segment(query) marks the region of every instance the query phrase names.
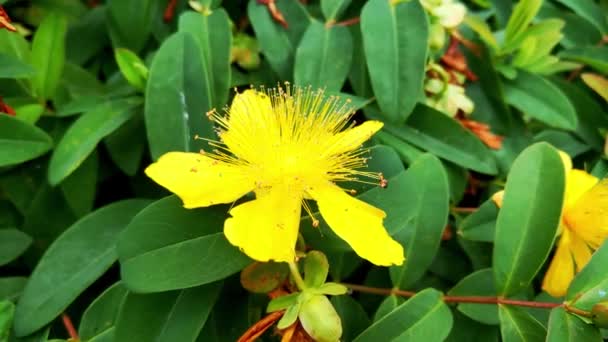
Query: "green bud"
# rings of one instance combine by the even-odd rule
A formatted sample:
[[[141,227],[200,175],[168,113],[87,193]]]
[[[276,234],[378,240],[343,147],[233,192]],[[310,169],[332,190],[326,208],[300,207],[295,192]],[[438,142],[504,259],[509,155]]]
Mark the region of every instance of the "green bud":
[[[328,273],[329,269],[329,264],[326,256],[322,252],[318,251],[311,251],[307,253],[305,260],[304,269],[305,278],[304,280],[307,287],[312,288],[316,288],[324,284],[327,278]]]
[[[591,318],[593,322],[597,327],[606,329],[608,326],[608,302],[601,302],[594,305],[591,310]]]
[[[302,304],[299,315],[300,322],[307,333],[314,339],[319,342],[338,342],[342,334],[342,327],[340,318],[333,306],[326,296],[322,295],[314,295],[309,298]]]

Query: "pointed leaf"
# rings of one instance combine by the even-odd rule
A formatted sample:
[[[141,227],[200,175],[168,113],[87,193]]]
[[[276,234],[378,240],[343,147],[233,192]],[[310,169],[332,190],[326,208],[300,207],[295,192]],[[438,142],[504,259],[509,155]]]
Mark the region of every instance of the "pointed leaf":
[[[187,342],[194,342],[202,329],[218,297],[222,284],[220,282],[183,290],[151,294],[143,294],[129,293],[123,303],[116,321],[115,341],[147,341],[170,342],[180,341]]]
[[[439,247],[442,235],[447,222],[449,198],[447,175],[440,161],[434,156],[430,154],[424,154],[413,163],[405,173],[403,177],[404,187],[408,189],[408,205],[401,208],[407,213],[406,225],[401,229],[392,233],[394,238],[403,245],[406,252],[406,260],[403,266],[394,266],[390,268],[391,279],[394,286],[401,289],[406,289],[420,279],[431,264]]]
[[[385,0],[371,0],[366,3],[361,13],[361,28],[366,58],[373,90],[384,117],[390,122],[401,123],[409,116],[422,92],[427,54],[428,30],[428,25],[425,12],[419,1],[393,2]]]
[[[605,266],[608,261],[608,241],[606,241],[598,250],[594,252],[590,261],[575,277],[569,287],[566,297],[575,307],[587,311],[591,310],[592,306],[598,302],[608,300],[608,275],[605,271]]]
[[[152,158],[156,160],[163,154],[170,151],[198,151],[206,145],[199,139],[194,139],[197,135],[204,138],[214,138],[213,125],[206,117],[205,113],[213,108],[207,96],[207,85],[202,64],[201,49],[191,34],[180,32],[173,35],[164,41],[154,58],[151,66],[146,91],[145,111],[146,127]]]
[[[41,328],[56,317],[79,295],[91,284],[103,274],[117,259],[115,248],[116,238],[119,232],[124,229],[134,215],[149,203],[149,201],[136,199],[115,202],[86,216],[67,229],[47,250],[34,270],[18,303],[15,318],[15,331],[18,336],[25,336]]]
[[[324,88],[328,91],[339,91],[342,87],[345,81],[351,65],[353,46],[352,39],[348,28],[341,26],[332,26],[328,27],[318,21],[313,20],[306,31],[296,51],[295,60],[295,83],[302,86],[311,86],[314,88]]]
[[[65,39],[68,23],[66,18],[57,13],[53,13],[46,16],[36,31],[32,44],[31,65],[37,70],[32,81],[32,86],[35,94],[41,100],[45,100],[51,98],[55,93],[56,88],[59,84],[63,70],[65,61]]]
[[[0,229],[0,266],[7,264],[14,260],[22,254],[29,246],[32,242],[31,237],[17,229]]]
[[[116,319],[121,305],[128,293],[127,290],[121,282],[118,282],[108,288],[94,300],[84,312],[78,328],[79,337],[84,341],[91,339],[98,338],[109,331],[114,329]]]
[[[11,116],[0,113],[0,167],[21,163],[35,158],[47,152],[52,146],[52,140],[45,132],[37,127]]]
[[[118,0],[109,0],[106,10],[106,24],[114,47],[117,48],[127,48],[137,53],[144,47],[152,31],[153,22],[156,16],[160,14],[158,10],[164,3],[158,0],[132,0],[128,1]]]
[[[130,290],[140,292],[157,292],[190,287],[210,283],[224,278],[239,271],[252,261],[227,241],[222,231],[223,223],[227,215],[227,206],[220,206],[198,209],[184,209],[181,200],[174,195],[153,203],[136,216],[118,239],[118,251],[120,259],[122,279]]]
[[[449,308],[442,300],[441,293],[433,289],[426,289],[417,294],[374,323],[353,340],[357,342],[396,341],[404,342],[405,341],[442,341],[447,337],[452,327],[452,315]]]
[[[551,311],[551,313],[548,325],[548,333],[546,341],[557,342],[575,342],[580,341],[599,342],[603,340],[599,330],[595,326],[586,323],[576,316],[571,314],[567,313],[563,307],[557,307]]]
[[[500,328],[503,341],[508,342],[528,342],[543,341],[546,335],[546,331],[542,324],[529,314],[520,308],[503,305],[499,305]]]

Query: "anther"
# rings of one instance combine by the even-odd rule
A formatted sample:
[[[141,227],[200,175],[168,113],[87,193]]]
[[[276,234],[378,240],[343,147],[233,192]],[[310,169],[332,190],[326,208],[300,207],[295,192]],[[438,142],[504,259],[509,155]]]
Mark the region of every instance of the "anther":
[[[194,140],[199,140],[200,138],[201,137],[197,134],[194,135]]]
[[[380,187],[385,188],[389,187],[388,186],[388,180],[384,178],[383,174],[381,173],[379,173],[380,183]]]
[[[320,223],[319,224],[319,220],[315,219],[312,220],[312,225],[314,228],[318,228]]]
[[[349,189],[349,193],[354,196],[355,194],[356,196],[357,192],[355,189],[351,189],[350,191]]]

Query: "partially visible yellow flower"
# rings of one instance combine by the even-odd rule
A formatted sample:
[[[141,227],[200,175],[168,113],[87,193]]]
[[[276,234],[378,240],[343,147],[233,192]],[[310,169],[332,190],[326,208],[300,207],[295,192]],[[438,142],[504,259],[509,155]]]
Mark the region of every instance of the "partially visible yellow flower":
[[[560,152],[566,171],[566,184],[562,215],[558,232],[561,235],[557,243],[557,249],[543,280],[542,287],[546,292],[555,297],[565,296],[569,285],[575,276],[589,261],[593,252],[608,238],[608,179],[600,180],[582,170],[572,169],[572,162],[567,154]],[[503,190],[492,196],[494,201],[500,208],[502,205]]]
[[[322,91],[314,92],[308,89],[286,87],[267,91],[249,90],[236,96],[226,117],[212,111],[208,115],[219,125],[221,142],[210,142],[217,150],[212,153],[169,152],[147,168],[145,173],[159,184],[178,195],[186,208],[204,207],[222,203],[231,203],[253,190],[257,198],[230,209],[231,217],[225,221],[224,232],[228,240],[251,258],[261,261],[277,261],[292,262],[295,258],[295,249],[302,205],[313,216],[305,200],[312,199],[316,201],[321,215],[336,234],[349,243],[358,255],[378,265],[401,265],[404,260],[403,247],[389,236],[383,225],[385,212],[353,197],[334,183],[338,181],[356,180],[360,177],[382,179],[381,175],[361,170],[366,161],[360,146],[384,125],[379,121],[368,121],[356,127],[347,127],[351,112],[349,106],[335,98],[326,99]],[[313,225],[319,223],[313,217]]]

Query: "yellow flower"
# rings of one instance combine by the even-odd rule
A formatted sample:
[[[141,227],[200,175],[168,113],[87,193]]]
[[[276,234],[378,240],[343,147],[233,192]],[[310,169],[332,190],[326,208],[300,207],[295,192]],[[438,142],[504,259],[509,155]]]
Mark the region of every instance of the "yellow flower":
[[[359,177],[368,177],[383,180],[380,175],[360,170],[366,162],[360,146],[384,125],[379,121],[368,121],[356,127],[347,127],[351,112],[349,106],[335,98],[326,99],[322,91],[314,92],[308,89],[286,87],[267,91],[248,90],[236,96],[226,117],[212,110],[208,115],[218,125],[221,142],[209,142],[217,149],[212,153],[168,152],[144,171],[149,177],[181,198],[186,208],[204,207],[222,203],[231,203],[253,190],[256,198],[234,207],[224,225],[224,233],[229,241],[255,260],[292,262],[295,258],[295,249],[302,206],[313,216],[305,200],[314,199],[322,216],[335,233],[349,244],[358,255],[378,265],[401,265],[404,260],[403,247],[389,236],[383,225],[385,212],[353,197],[338,186],[334,182],[355,180]],[[319,222],[313,218],[313,227]]]
[[[608,236],[608,179],[600,180],[582,170],[572,169],[572,162],[567,154],[560,152],[566,171],[566,185],[560,226],[557,233],[562,233],[557,244],[557,248],[543,281],[541,288],[554,297],[560,297],[565,295],[569,285],[574,277],[589,261],[593,252],[599,247]],[[494,202],[501,208],[503,191],[493,195]]]

